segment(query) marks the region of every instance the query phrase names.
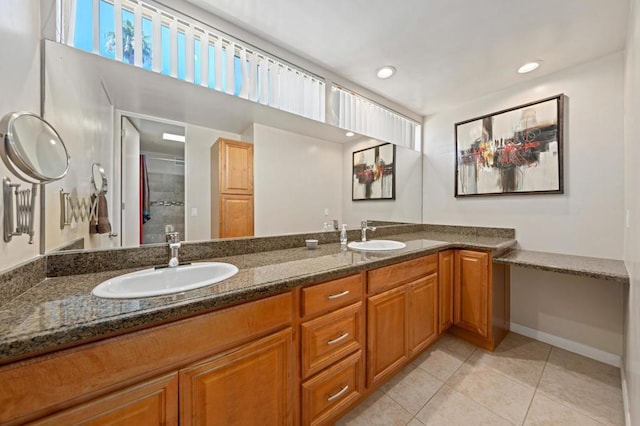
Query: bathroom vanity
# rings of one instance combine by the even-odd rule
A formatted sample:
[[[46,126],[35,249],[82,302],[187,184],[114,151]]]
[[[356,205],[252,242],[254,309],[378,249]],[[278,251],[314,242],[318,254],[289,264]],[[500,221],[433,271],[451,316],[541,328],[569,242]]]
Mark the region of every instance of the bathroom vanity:
[[[25,322],[40,318],[40,334],[20,337],[19,326],[3,324],[2,348],[4,365],[0,366],[0,423],[14,424],[34,421],[38,424],[100,424],[114,421],[123,424],[330,424],[381,385],[446,332],[452,332],[480,346],[493,349],[508,331],[509,297],[508,266],[493,265],[492,257],[509,249],[515,242],[514,238],[442,233],[414,232],[392,236],[408,245],[402,250],[376,253],[341,250],[338,244],[322,244],[318,250],[299,248],[220,258],[241,267],[237,276],[215,286],[172,297],[121,301],[101,300],[82,294],[111,272],[51,278],[31,289],[31,297],[47,298],[40,306],[60,300],[78,298],[97,309],[112,310],[108,313],[85,313],[84,324],[75,324],[91,336],[78,341],[77,334],[47,327],[43,311],[17,314],[23,307],[19,300],[4,306]],[[64,291],[65,281],[75,290],[63,295]],[[65,303],[55,305],[60,315]]]

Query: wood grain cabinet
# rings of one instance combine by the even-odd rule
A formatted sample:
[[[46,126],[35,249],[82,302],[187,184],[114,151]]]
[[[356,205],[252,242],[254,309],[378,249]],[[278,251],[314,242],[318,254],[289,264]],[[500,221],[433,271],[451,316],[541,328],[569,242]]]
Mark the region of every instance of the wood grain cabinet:
[[[294,358],[291,328],[286,330],[215,356],[190,367],[180,370],[180,425],[287,425],[292,424],[293,400],[293,372]]]
[[[438,253],[438,283],[439,305],[439,316],[438,320],[439,326],[439,333],[442,334],[448,330],[453,324],[453,303],[454,293],[453,288],[454,276],[455,250],[447,250]]]
[[[166,425],[179,424],[293,424],[295,361],[292,326],[294,309],[292,292],[281,294],[162,325],[10,364],[0,366],[0,424],[22,424],[37,421],[43,424],[91,424]]]
[[[176,372],[171,374],[142,383],[77,406],[71,409],[49,416],[32,423],[36,425],[121,425],[143,425],[178,425],[178,376]]]
[[[453,322],[452,333],[476,345],[493,351],[509,331],[509,281],[508,270],[500,265],[492,265],[490,252],[471,250],[456,250],[454,261],[453,294]]]
[[[454,324],[473,333],[483,337],[488,337],[490,291],[488,274],[489,262],[489,253],[467,250],[457,250],[455,258],[456,271],[454,281]]]
[[[211,238],[226,238],[250,236],[254,235],[254,187],[253,164],[253,144],[229,139],[219,138],[211,148]]]
[[[438,255],[437,254],[368,271],[367,328],[367,386],[370,388],[384,381],[416,355],[438,338]]]
[[[412,358],[423,350],[436,340],[439,334],[438,329],[438,274],[434,272],[426,277],[417,280],[409,284],[407,291],[409,306],[408,319],[409,317],[409,357]]]
[[[365,331],[363,300],[364,294],[364,274],[358,274],[344,278],[303,288],[301,292],[301,319],[300,330],[301,350],[300,354],[301,402],[302,425],[317,425],[332,424],[347,408],[361,397],[364,391],[364,377],[363,354]]]

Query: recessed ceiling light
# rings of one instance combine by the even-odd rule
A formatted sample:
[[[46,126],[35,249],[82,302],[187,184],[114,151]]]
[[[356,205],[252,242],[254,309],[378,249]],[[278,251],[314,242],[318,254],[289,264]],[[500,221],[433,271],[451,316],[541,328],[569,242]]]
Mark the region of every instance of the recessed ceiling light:
[[[345,135],[348,137],[353,137],[355,134],[354,133],[349,131],[348,133],[347,131]]]
[[[539,67],[542,61],[532,61],[534,62],[530,62],[523,65],[518,69],[518,73],[527,73],[533,71]]]
[[[395,74],[396,70],[396,68],[392,66],[384,66],[379,69],[378,68],[377,74],[378,78],[383,79],[389,78],[390,77]]]
[[[182,142],[184,143],[186,139],[185,136],[181,135],[177,135],[169,133],[163,133],[162,137],[164,141],[165,140],[178,142]]]

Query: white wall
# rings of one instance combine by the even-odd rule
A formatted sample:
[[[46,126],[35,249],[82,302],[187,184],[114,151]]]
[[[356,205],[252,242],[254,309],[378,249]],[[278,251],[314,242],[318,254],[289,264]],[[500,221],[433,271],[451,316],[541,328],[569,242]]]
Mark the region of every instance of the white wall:
[[[259,236],[318,231],[322,229],[323,223],[337,219],[342,223],[342,187],[343,175],[340,169],[342,158],[342,145],[293,133],[259,124],[255,124],[253,133],[254,145],[254,201],[255,235]],[[323,215],[326,208],[329,212],[328,216]]]
[[[210,148],[219,137],[240,140],[242,136],[238,134],[187,124],[186,129],[185,160],[186,169],[185,176],[185,210],[186,232],[185,240],[194,241],[209,240],[211,235],[211,159]],[[197,216],[192,215],[194,207],[197,211]]]
[[[623,301],[623,287],[621,283],[521,268],[511,268],[512,287],[511,308],[511,322],[518,324],[556,336],[562,337],[614,355],[622,355],[623,320],[620,311]]]
[[[107,234],[89,234],[89,225],[88,218],[83,221],[79,221],[75,227],[67,226],[61,230],[59,225],[61,208],[59,193],[61,189],[70,193],[73,198],[84,199],[88,202],[91,194],[92,163],[101,163],[106,172],[109,186],[107,196],[110,221],[115,227],[114,215],[119,213],[115,207],[113,193],[119,189],[114,184],[113,144],[114,110],[96,74],[86,71],[78,57],[73,55],[65,56],[65,49],[55,43],[48,43],[45,51],[44,116],[58,132],[63,140],[70,156],[68,173],[63,179],[46,185],[45,200],[45,251],[50,251],[78,238],[85,238],[85,248],[108,247],[115,244],[115,240],[110,240]]]
[[[623,254],[623,76],[623,54],[619,53],[535,80],[528,84],[514,87],[447,111],[427,117],[424,124],[425,148],[423,215],[425,223],[511,227],[516,228],[516,237],[522,249],[621,259]],[[566,94],[569,102],[565,111],[568,130],[564,148],[565,193],[561,195],[536,195],[454,198],[454,123],[553,95]],[[608,282],[592,282],[580,287],[573,277],[552,273],[542,274],[512,267],[511,298],[512,321],[521,325],[621,356],[622,328],[622,287]],[[571,323],[566,314],[568,310],[576,311],[579,302],[581,308],[576,318],[584,318],[590,313],[598,318],[586,323]],[[600,329],[598,323],[608,323],[606,332]],[[582,291],[578,302],[572,289]],[[608,303],[601,303],[602,294],[608,294]]]
[[[631,9],[628,33],[626,56],[625,81],[625,133],[624,137],[625,145],[624,150],[626,162],[625,167],[626,172],[625,181],[625,206],[629,215],[629,222],[625,231],[625,240],[624,259],[632,281],[626,293],[624,308],[625,314],[625,331],[624,362],[625,380],[629,413],[628,424],[640,425],[640,215],[640,168],[638,164],[640,157],[640,102],[640,25],[640,2],[633,0]]]
[[[40,13],[39,0],[2,0],[0,19],[0,57],[5,58],[0,64],[0,116],[16,111],[28,111],[36,114],[40,114],[40,50],[39,46],[40,32]],[[36,211],[34,244],[28,244],[28,236],[22,236],[14,237],[11,242],[7,243],[0,237],[0,271],[37,256],[39,252],[39,228],[40,221],[39,203],[35,206]],[[0,178],[7,177],[11,179],[12,183],[19,183],[19,181],[0,160]],[[0,224],[4,223],[3,213],[0,208]],[[26,188],[25,183],[20,189]]]
[[[396,200],[352,201],[353,152],[385,143],[377,140],[365,138],[344,145],[343,151],[342,172],[344,177],[342,181],[343,201],[342,208],[344,222],[348,224],[349,229],[358,228],[363,220],[375,220],[422,223],[422,153],[402,147],[396,145]]]

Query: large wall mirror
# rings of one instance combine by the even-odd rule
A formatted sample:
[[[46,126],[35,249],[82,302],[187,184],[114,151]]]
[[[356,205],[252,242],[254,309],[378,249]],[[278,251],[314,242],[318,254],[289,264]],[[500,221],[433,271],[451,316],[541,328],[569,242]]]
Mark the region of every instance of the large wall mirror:
[[[334,219],[355,229],[363,219],[419,223],[422,217],[422,153],[399,147],[396,152],[396,199],[389,201],[351,201],[352,153],[384,142],[362,137],[348,138],[341,129],[163,75],[150,72],[53,42],[44,41],[44,117],[56,127],[66,143],[71,157],[68,176],[46,189],[43,252],[58,250],[80,240],[84,249],[117,247],[162,242],[166,226],[172,226],[187,242],[212,239],[211,186],[217,184],[217,176],[211,165],[211,147],[220,138],[253,143],[254,167],[254,234],[260,236],[321,231],[325,222],[332,223]],[[92,190],[92,166],[95,162],[102,164],[109,188],[105,201],[112,232],[89,234],[88,223],[81,222],[61,230],[57,219],[60,210],[57,193],[62,189],[78,200],[90,197]],[[149,193],[141,208],[141,172],[145,169]]]

